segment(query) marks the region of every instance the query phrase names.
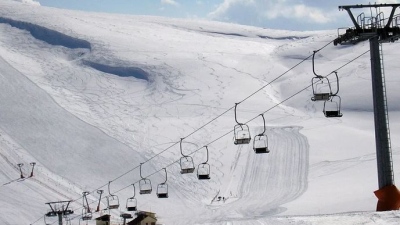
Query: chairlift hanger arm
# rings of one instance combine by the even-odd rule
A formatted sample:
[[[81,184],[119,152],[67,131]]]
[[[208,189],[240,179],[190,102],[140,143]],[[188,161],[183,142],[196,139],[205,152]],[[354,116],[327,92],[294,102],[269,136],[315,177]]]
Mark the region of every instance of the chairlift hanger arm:
[[[264,135],[264,134],[266,131],[266,125],[265,121],[264,114],[260,114],[261,118],[262,116],[263,122],[263,132],[258,135]]]
[[[140,163],[140,175],[141,179],[145,179],[144,178],[142,175],[142,169],[141,171],[142,165],[144,163]]]
[[[312,67],[314,75],[318,78],[323,78],[323,76],[321,75],[316,74],[315,69],[315,54],[320,50],[315,50],[313,51],[312,60]]]
[[[206,149],[206,155],[207,157],[205,162],[201,164],[207,164],[209,159],[209,153],[208,146],[204,146]]]
[[[332,71],[331,74],[333,73],[334,75],[335,73],[337,86],[336,92],[331,94],[331,96],[337,96],[337,95],[339,92],[339,78],[337,72],[338,71]]]
[[[133,185],[133,197],[131,198],[135,198],[136,193],[135,184],[131,184]]]
[[[241,102],[237,103],[235,103],[234,111],[235,119],[236,123],[239,125],[243,125],[243,123],[238,122],[237,117],[237,104],[238,106]]]
[[[165,181],[161,184],[165,184],[167,181],[167,177],[168,179],[167,175],[167,171],[166,168],[163,168],[163,169],[165,172]]]
[[[110,189],[111,180],[110,182],[109,180],[108,187],[108,191],[110,196],[112,196]]]
[[[184,157],[188,157],[188,155],[183,154],[182,146],[182,142],[184,138],[181,138],[180,141],[180,151],[182,156]]]

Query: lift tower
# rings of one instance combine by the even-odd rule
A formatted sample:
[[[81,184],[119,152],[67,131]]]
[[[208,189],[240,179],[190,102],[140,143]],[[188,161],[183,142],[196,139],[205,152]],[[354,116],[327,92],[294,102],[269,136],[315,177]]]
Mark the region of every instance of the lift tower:
[[[382,43],[394,42],[398,40],[400,36],[400,15],[395,15],[396,10],[400,4],[370,4],[368,5],[355,5],[339,6],[339,10],[346,10],[348,13],[355,27],[346,29],[345,33],[338,36],[334,41],[334,45],[341,44],[355,44],[365,40],[369,40],[370,46],[371,67],[373,99],[374,114],[376,149],[379,190],[374,193],[378,198],[378,203],[377,210],[382,211],[399,209],[400,205],[400,193],[394,185],[394,180],[392,158],[389,125],[386,89],[383,62]],[[363,12],[355,18],[352,13],[351,9],[361,9],[364,8],[369,9],[370,15],[366,16]],[[385,17],[380,8],[391,9],[389,17]]]
[[[49,205],[49,206],[51,210],[46,213],[45,216],[46,217],[54,217],[58,216],[58,219],[59,225],[63,225],[63,219],[62,221],[63,216],[65,216],[70,215],[74,213],[74,211],[68,208],[71,202],[71,200],[66,201],[48,202],[45,204]]]

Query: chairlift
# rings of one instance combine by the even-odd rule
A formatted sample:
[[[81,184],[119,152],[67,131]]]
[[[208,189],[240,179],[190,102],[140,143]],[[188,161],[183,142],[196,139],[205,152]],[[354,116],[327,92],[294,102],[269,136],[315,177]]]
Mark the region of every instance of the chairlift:
[[[180,143],[180,149],[182,157],[180,159],[180,165],[181,169],[180,173],[182,174],[193,173],[195,169],[194,162],[192,157],[188,155],[184,155],[182,149],[182,142],[183,138],[181,138]]]
[[[44,218],[44,224],[47,225],[51,225],[57,222],[58,221],[58,217],[57,219],[51,219],[53,220],[49,221],[48,217],[54,217],[58,215],[56,213],[55,216],[48,216],[49,213],[47,213],[45,214],[43,220]]]
[[[310,99],[313,101],[324,101],[329,100],[330,96],[332,95],[332,91],[330,82],[328,78],[320,75],[316,74],[315,69],[315,54],[319,51],[313,51],[312,62],[312,66],[313,72],[315,76],[311,79],[311,83],[313,92],[313,97]]]
[[[97,190],[97,194],[99,194],[99,199],[98,204],[96,210],[96,212],[99,212],[100,210],[100,205],[102,197],[101,199],[101,197],[104,191],[102,190]]]
[[[326,118],[327,117],[342,117],[343,115],[341,112],[340,107],[341,109],[341,99],[339,95],[335,95],[331,97],[330,100],[324,102],[324,105],[323,112]]]
[[[92,213],[89,207],[87,196],[90,193],[86,191],[82,193],[83,195],[83,206],[81,219],[85,221],[93,219],[92,218]],[[86,206],[85,204],[86,202]]]
[[[205,180],[210,179],[210,165],[208,163],[209,155],[209,151],[207,146],[204,146],[206,150],[206,157],[207,155],[206,161],[198,165],[197,174],[198,179],[201,180]]]
[[[167,181],[167,173],[166,168],[163,168],[165,172],[165,181],[162,183],[158,184],[157,189],[157,197],[160,198],[168,198],[168,184],[166,183]]]
[[[34,168],[36,164],[36,162],[32,162],[29,164],[33,167],[32,168],[31,172],[30,177],[33,177],[34,173],[32,172],[34,172]]]
[[[119,199],[117,195],[111,194],[110,189],[111,180],[110,182],[109,180],[108,187],[109,196],[107,196],[107,199],[108,209],[118,209],[119,207]]]
[[[251,140],[250,130],[249,129],[248,125],[241,123],[240,124],[237,120],[237,105],[240,103],[235,103],[235,107],[234,111],[235,115],[235,120],[237,124],[234,127],[234,143],[235,145],[244,144],[249,144]]]
[[[265,135],[266,129],[265,119],[263,114],[260,114],[263,120],[263,132],[255,136],[253,142],[253,148],[254,152],[258,154],[261,153],[269,153],[270,151],[268,148],[268,138],[266,134]]]
[[[18,163],[17,166],[19,167],[20,173],[20,179],[24,179],[25,178],[22,171],[22,166],[25,164],[21,163]]]
[[[137,199],[135,197],[135,185],[133,184],[132,183],[134,191],[133,192],[133,196],[127,199],[126,206],[127,211],[137,211]]]
[[[143,163],[140,163],[140,174],[141,180],[139,182],[139,189],[140,189],[139,193],[142,194],[151,194],[152,190],[151,180],[150,182],[150,180],[143,177],[142,176],[141,171],[141,167]]]
[[[67,217],[69,216],[64,216],[65,222],[66,225],[72,225],[71,218]]]

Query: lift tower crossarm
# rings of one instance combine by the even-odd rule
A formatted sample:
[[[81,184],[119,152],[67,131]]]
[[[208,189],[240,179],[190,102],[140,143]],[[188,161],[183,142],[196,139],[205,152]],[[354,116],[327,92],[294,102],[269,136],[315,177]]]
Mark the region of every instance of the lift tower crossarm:
[[[392,10],[387,23],[385,26],[385,28],[389,28],[393,18],[396,8],[400,6],[400,4],[370,4],[368,5],[354,5],[338,6],[339,10],[346,10],[348,13],[356,29],[361,29],[360,25],[358,24],[353,15],[350,9],[355,8],[373,8],[388,7],[392,7]]]

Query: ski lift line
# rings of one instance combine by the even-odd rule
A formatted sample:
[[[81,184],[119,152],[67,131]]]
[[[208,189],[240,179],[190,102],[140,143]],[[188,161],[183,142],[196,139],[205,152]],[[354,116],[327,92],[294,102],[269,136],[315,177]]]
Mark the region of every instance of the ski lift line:
[[[312,86],[312,84],[311,84],[295,93],[287,98],[281,102],[276,104],[276,105],[265,111],[261,114],[265,114],[266,113],[292,98],[298,94]],[[369,52],[369,50],[368,50],[363,53],[349,61],[335,70],[333,71],[337,71],[343,68]],[[147,178],[161,171],[165,168],[169,167],[179,162],[180,159],[178,159],[158,170],[152,173],[145,177],[146,178]],[[230,134],[234,130],[230,130],[230,131],[224,134],[205,145],[206,146],[208,146],[212,144]],[[115,193],[119,193],[121,191],[126,189],[132,185],[138,183],[140,180],[137,181],[131,184],[116,191]],[[204,146],[188,154],[190,155],[194,154],[196,152],[202,149]],[[259,116],[262,115],[260,114],[246,122],[247,123],[251,122]],[[167,149],[162,152],[164,152],[175,145],[180,142],[176,142],[171,146]],[[31,224],[34,224],[38,222],[38,221],[42,219],[41,217]],[[152,158],[146,161],[147,162],[156,156],[153,156]],[[328,76],[333,73],[333,72],[327,75]],[[124,174],[124,175],[130,172],[130,171]],[[107,185],[103,185],[102,187],[106,186]],[[76,216],[75,218],[79,217],[80,216]],[[136,168],[140,166],[135,167]],[[119,178],[114,179],[115,180]],[[78,200],[73,200],[76,201]]]
[[[285,75],[292,70],[309,59],[312,55],[309,55],[309,56],[302,60],[298,63],[290,68],[280,75],[257,90],[247,97],[242,100],[238,103],[236,104],[239,104],[245,101],[260,91],[280,78]],[[232,106],[232,107],[226,110],[222,113],[202,126],[198,128],[186,136],[185,135],[184,139],[192,135],[205,127],[219,118],[224,115],[235,107],[236,106]],[[165,152],[176,145],[177,144],[181,142],[179,141],[174,143],[169,147],[153,156],[143,162],[143,164],[148,162],[156,157],[161,154]],[[119,176],[113,179],[112,181],[114,181],[126,175],[132,171],[138,168],[140,166],[136,166]],[[335,40],[332,40],[316,51],[319,51],[323,49],[332,43]],[[102,186],[98,188],[98,189],[102,188],[106,186],[106,184]]]
[[[314,84],[311,84],[306,87],[298,91],[290,96],[279,103],[253,118],[247,121],[246,124],[252,121],[262,114],[264,114],[275,108],[285,102],[289,100],[295,96],[311,87]],[[188,154],[189,155],[191,155],[202,149],[203,147],[208,146],[214,143],[228,135],[232,133],[233,131],[234,130],[230,130],[230,131],[224,134],[210,142],[204,146]],[[152,173],[145,177],[146,178],[147,178],[154,175],[171,166],[177,163],[179,163],[180,159],[178,159],[156,171]],[[333,71],[337,71],[343,68],[369,52],[369,50],[367,50],[367,51],[354,58],[345,64]],[[141,180],[139,180],[135,182],[130,184],[125,187],[121,188],[121,189],[116,191],[115,193],[118,193],[139,182]],[[333,72],[329,74],[326,77],[332,74]],[[36,222],[40,220],[39,218]]]
[[[309,56],[299,62],[266,84],[236,104],[240,104],[253,96],[260,91],[274,82],[291,71],[292,70],[309,59],[313,55],[309,55]],[[214,121],[222,116],[234,108],[236,106],[232,106],[232,107],[222,113],[215,118],[205,124],[188,135],[183,138],[187,138]],[[151,157],[143,162],[143,164],[148,162],[163,153],[175,146],[180,141],[177,141],[167,148]],[[111,180],[112,181],[117,180],[131,172],[139,167],[141,165],[138,165],[117,177]],[[221,139],[231,133],[234,130],[231,130],[206,145],[209,145]],[[268,110],[263,113],[265,113],[276,107],[289,99],[289,98],[294,97],[294,95],[281,102],[276,105]],[[368,51],[359,56],[353,60],[347,63],[338,69],[336,71],[342,68],[363,55],[369,51]],[[316,51],[319,51],[323,49],[333,42],[335,40],[332,40]],[[100,187],[88,193],[93,193],[97,190],[103,188],[108,184],[105,184]],[[155,174],[162,170],[162,168],[149,175],[144,178],[146,178]],[[132,184],[129,185],[115,192],[116,193],[123,190],[127,188]],[[172,163],[167,166],[168,167],[173,164],[179,162],[179,159]],[[309,86],[297,93],[297,94],[303,91],[311,86],[310,84]],[[200,148],[189,154],[190,155],[200,150]],[[77,201],[83,197],[79,197],[78,199],[72,200],[73,202]],[[245,124],[255,119],[254,118],[245,123]],[[39,218],[35,223],[40,220]],[[138,181],[133,184],[140,182]]]

